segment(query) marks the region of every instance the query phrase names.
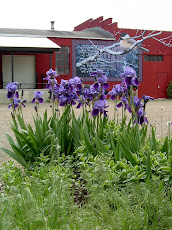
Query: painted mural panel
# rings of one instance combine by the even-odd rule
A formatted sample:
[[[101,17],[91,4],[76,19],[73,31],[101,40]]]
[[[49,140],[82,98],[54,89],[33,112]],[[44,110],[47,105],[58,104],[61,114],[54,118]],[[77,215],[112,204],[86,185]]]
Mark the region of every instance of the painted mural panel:
[[[100,49],[113,44],[113,42],[103,41],[93,41],[94,45],[93,45],[88,41],[84,40],[86,41],[76,41],[73,43],[73,47],[75,51],[74,57],[75,63],[74,63],[76,71],[74,75],[81,77],[86,81],[92,80],[89,78],[90,74],[96,70],[99,69],[103,70],[106,74],[108,78],[108,81],[119,81],[121,80],[119,76],[123,71],[125,66],[129,66],[134,68],[137,74],[141,81],[141,66],[139,66],[140,58],[141,55],[138,50],[134,50],[124,55],[122,55],[114,56],[107,53],[104,53],[101,55],[95,60],[87,63],[79,67],[76,67],[76,63],[79,63],[85,59],[91,56],[94,56],[97,52],[97,51],[96,47]],[[117,47],[112,48],[113,51],[117,51],[120,49],[119,46]]]

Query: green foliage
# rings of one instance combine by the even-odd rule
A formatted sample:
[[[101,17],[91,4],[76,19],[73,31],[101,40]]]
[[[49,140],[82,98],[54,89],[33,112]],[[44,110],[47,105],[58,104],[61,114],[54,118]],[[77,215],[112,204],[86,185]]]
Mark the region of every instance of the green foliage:
[[[33,125],[25,123],[21,109],[17,112],[13,107],[13,121],[11,128],[15,137],[15,141],[10,135],[6,134],[11,149],[0,148],[24,167],[16,168],[12,162],[0,168],[0,229],[88,229],[170,229],[172,225],[172,152],[172,140],[169,131],[166,138],[157,141],[154,126],[148,132],[148,124],[139,125],[133,120],[137,120],[135,108],[131,106],[136,115],[128,121],[126,116],[122,113],[122,120],[109,120],[99,111],[98,116],[92,118],[89,111],[83,105],[82,112],[77,118],[70,104],[64,105],[64,113],[60,116],[58,112],[57,100],[52,100],[52,115],[48,118],[46,110],[41,118],[38,112],[38,106],[36,115],[33,119]]]
[[[54,158],[54,156],[58,155],[60,148],[57,137],[55,135],[53,131],[49,126],[50,120],[48,120],[47,115],[47,111],[45,111],[43,119],[37,115],[35,119],[34,117],[34,129],[30,124],[26,125],[23,119],[20,115],[17,115],[17,120],[13,119],[13,123],[11,127],[15,135],[16,140],[16,144],[13,140],[8,134],[6,135],[12,150],[4,149],[6,148],[1,148],[3,151],[12,157],[22,165],[26,167],[29,162],[29,164],[33,164],[37,160],[41,153],[42,154],[47,155]]]
[[[170,98],[172,98],[172,81],[170,81],[170,83],[168,85],[167,90],[166,88],[167,96]]]
[[[1,190],[0,201],[0,223],[1,229],[83,229],[87,230],[96,229],[158,229],[170,229],[172,225],[172,191],[170,182],[164,182],[156,176],[146,182],[137,183],[137,180],[124,181],[125,178],[131,178],[134,174],[136,177],[138,170],[138,166],[133,166],[127,163],[127,159],[122,159],[116,163],[112,161],[110,156],[104,154],[94,157],[86,153],[84,143],[75,151],[76,157],[70,156],[60,156],[58,164],[46,164],[48,158],[44,156],[40,157],[39,162],[35,163],[34,168],[30,171],[17,168],[11,162],[0,169],[0,174],[1,182],[0,186]],[[79,173],[76,176],[76,166]]]
[[[16,119],[13,119],[12,129],[16,138],[16,143],[7,133],[7,138],[11,146],[11,150],[3,148],[1,149],[12,157],[22,165],[26,167],[29,166],[33,166],[35,162],[39,161],[41,156],[47,157],[47,163],[55,161],[58,162],[60,157],[65,156],[71,156],[75,157],[80,146],[83,145],[84,153],[89,158],[93,159],[102,155],[109,156],[113,165],[115,165],[114,171],[121,167],[121,161],[126,164],[128,168],[121,178],[121,175],[119,181],[141,180],[145,180],[155,175],[165,181],[172,180],[172,162],[171,164],[172,141],[169,135],[164,140],[158,141],[155,137],[155,131],[153,126],[148,136],[147,125],[141,126],[137,124],[133,125],[131,119],[127,124],[125,116],[121,122],[109,121],[108,118],[99,116],[94,118],[90,117],[88,111],[84,110],[82,114],[77,118],[69,105],[65,110],[65,111],[60,118],[55,114],[48,119],[46,110],[42,119],[40,116],[34,117],[34,128],[30,125],[26,125],[22,117],[19,114]],[[130,174],[126,173],[129,168]],[[134,174],[131,173],[132,169]]]
[[[88,150],[88,152],[95,156],[96,156],[100,149],[106,151],[108,146],[104,146],[101,141],[106,136],[105,129],[108,119],[104,117],[92,118],[89,116],[88,111],[84,111],[82,115],[76,118],[74,112],[72,111],[70,106],[67,106],[64,112],[60,118],[55,112],[48,120],[47,116],[47,112],[46,110],[42,119],[38,114],[36,117],[33,117],[34,123],[33,128],[30,124],[28,125],[26,124],[23,118],[20,114],[16,115],[16,118],[13,118],[13,123],[11,127],[15,135],[16,143],[8,134],[6,135],[11,147],[11,150],[5,148],[1,148],[4,152],[20,163],[22,165],[26,167],[28,164],[32,164],[37,161],[41,154],[48,155],[50,160],[57,159],[62,154],[68,155],[72,155],[75,148],[79,147],[80,142],[84,140]],[[96,142],[94,146],[92,146],[92,142]]]

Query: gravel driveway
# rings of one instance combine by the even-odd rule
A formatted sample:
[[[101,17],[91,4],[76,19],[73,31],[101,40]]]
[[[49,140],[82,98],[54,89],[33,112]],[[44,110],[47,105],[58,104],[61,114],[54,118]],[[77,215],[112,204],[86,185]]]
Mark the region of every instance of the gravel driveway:
[[[172,101],[170,100],[156,100],[148,102],[146,110],[147,115],[149,123],[155,126],[156,126],[156,134],[157,138],[161,138],[167,134],[167,122],[171,120],[172,120]],[[7,108],[8,104],[0,104],[0,147],[9,147],[8,141],[7,140],[5,134],[6,133],[13,135],[11,129],[10,130],[11,115],[11,111]],[[33,104],[28,104],[23,110],[24,117],[26,122],[28,123],[32,123],[32,117],[35,112],[33,108]],[[50,104],[46,103],[41,105],[40,106],[40,114],[44,114],[43,113],[46,107],[48,111],[48,114],[51,114],[51,111]],[[114,105],[112,101],[108,101],[109,106],[108,111],[109,109],[109,117],[113,119],[114,109]],[[8,159],[12,159],[1,151],[0,152],[0,165],[4,162],[10,160]],[[119,109],[118,108],[119,118],[121,118],[121,110]],[[75,112],[77,113],[80,111],[78,110]]]

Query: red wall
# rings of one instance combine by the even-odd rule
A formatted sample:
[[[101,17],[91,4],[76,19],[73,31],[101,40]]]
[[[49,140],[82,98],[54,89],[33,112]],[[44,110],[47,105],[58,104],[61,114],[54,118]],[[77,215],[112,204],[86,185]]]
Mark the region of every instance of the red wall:
[[[72,39],[66,38],[48,38],[52,41],[60,46],[69,46],[70,48],[70,58],[69,56],[70,61],[69,63],[70,73],[68,74],[60,74],[60,77],[57,79],[60,84],[61,79],[68,80],[66,79],[72,78]],[[56,61],[55,52],[52,56],[53,63],[52,68],[53,69],[55,69],[56,66],[55,59]]]
[[[139,96],[143,96],[143,94],[149,95],[155,97],[153,98],[158,98],[158,77],[162,72],[162,76],[166,76],[163,74],[167,73],[168,79],[168,83],[172,78],[172,48],[167,47],[152,38],[145,40],[143,46],[149,49],[149,53],[143,52],[142,65],[143,80],[140,84],[139,89]],[[120,33],[124,32],[129,33],[131,37],[136,36],[136,30],[126,29],[119,29],[117,23],[112,23],[112,18],[105,19],[104,21],[102,16],[94,20],[90,19],[74,28],[75,31],[79,31],[84,29],[98,26],[114,34],[117,32],[121,32],[114,38],[118,41]],[[43,75],[45,76],[46,72],[50,67],[50,58],[49,54],[31,54],[36,56],[36,70],[38,78],[38,82],[42,83],[47,81],[43,81]],[[50,40],[54,42],[60,46],[70,46],[70,74],[60,75],[60,78],[58,78],[58,83],[62,79],[68,79],[76,76],[72,76],[72,39],[68,38],[63,38],[51,37]],[[164,55],[164,62],[152,62],[144,61],[144,54],[153,55]],[[52,63],[51,69],[55,69],[56,65],[56,57],[54,52],[51,57]],[[163,38],[172,35],[172,32],[162,32],[162,34],[156,38]],[[2,54],[0,54],[0,72],[2,72]],[[109,82],[110,90],[116,82]],[[167,97],[165,90],[161,97]],[[147,31],[145,35],[149,35],[150,31]],[[37,88],[42,88],[41,83]],[[93,82],[87,82],[88,85]]]
[[[162,90],[160,85],[160,89],[158,89],[158,78],[159,74],[164,73],[162,74],[167,73],[168,77],[168,82],[172,80],[172,69],[171,65],[172,61],[172,48],[166,46],[157,41],[152,38],[148,38],[150,39],[145,40],[143,44],[143,46],[149,49],[149,53],[143,52],[142,64],[142,68],[143,80],[140,84],[139,89],[139,97],[143,96],[144,94],[153,96],[154,98],[158,98],[158,90]],[[104,20],[101,17],[95,20],[89,19],[89,20],[83,23],[82,23],[74,28],[75,31],[82,30],[88,28],[97,26],[114,34],[115,36],[116,32],[120,32],[119,33],[115,38],[117,42],[118,41],[120,34],[124,32],[128,33],[133,38],[136,34],[136,30],[128,29],[124,29],[118,28],[117,22],[113,23],[111,18]],[[163,55],[164,57],[164,61],[162,62],[152,62],[144,61],[144,55],[147,55],[145,54],[154,55]],[[163,31],[161,35],[157,36],[158,39],[165,38],[171,36],[172,36],[172,32],[165,32]],[[165,90],[163,90],[162,94],[161,92],[161,97],[166,98],[167,96]],[[109,82],[111,88],[115,83],[116,82],[114,82]],[[145,35],[144,36],[148,35],[148,34],[153,31],[146,31]],[[97,22],[97,25],[95,25],[95,21]]]
[[[40,53],[42,54],[35,54],[36,58],[36,71],[38,79],[38,83],[45,83],[47,82],[42,79],[45,77],[46,73],[46,70],[47,72],[50,68],[50,55],[48,54],[44,54]],[[38,84],[37,88],[44,88],[44,85],[40,84]]]

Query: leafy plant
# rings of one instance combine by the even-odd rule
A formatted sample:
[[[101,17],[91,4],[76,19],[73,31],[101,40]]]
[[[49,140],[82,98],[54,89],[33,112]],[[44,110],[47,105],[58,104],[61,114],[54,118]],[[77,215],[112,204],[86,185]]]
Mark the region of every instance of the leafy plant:
[[[167,87],[166,92],[168,97],[171,98],[172,98],[172,82],[171,80]]]
[[[50,158],[55,157],[59,154],[60,148],[58,141],[58,140],[49,125],[50,121],[47,117],[47,111],[45,111],[43,119],[42,118],[38,116],[35,118],[33,118],[34,122],[34,130],[31,125],[26,125],[23,119],[20,114],[16,115],[16,119],[13,119],[13,123],[11,127],[15,135],[16,139],[16,144],[13,140],[7,133],[6,135],[12,150],[7,149],[5,148],[1,148],[2,150],[17,161],[23,166],[27,166],[28,163],[33,164],[33,162],[37,161],[40,156],[40,154],[48,155]]]

